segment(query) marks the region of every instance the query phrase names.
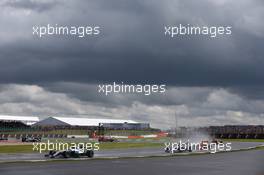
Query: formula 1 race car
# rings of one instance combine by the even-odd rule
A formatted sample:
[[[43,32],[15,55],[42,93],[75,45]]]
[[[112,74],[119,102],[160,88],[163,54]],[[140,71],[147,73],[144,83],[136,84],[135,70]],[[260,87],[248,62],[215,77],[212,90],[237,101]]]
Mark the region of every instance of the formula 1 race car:
[[[6,137],[0,137],[0,141],[7,141],[9,139]]]
[[[189,144],[186,143],[184,147],[182,144],[178,143],[178,146],[177,147],[169,146],[171,147],[166,147],[165,150],[166,153],[177,153],[188,152],[192,152],[192,150],[191,146],[185,146]]]
[[[207,140],[205,140],[201,141],[200,146],[203,147],[208,145],[212,143],[216,144],[217,145],[221,143],[223,143],[223,141],[218,139],[215,139],[211,140],[211,142]]]
[[[218,145],[218,144],[223,143],[223,141],[219,139],[214,139],[210,142],[213,143],[214,143]]]
[[[41,142],[41,138],[39,137],[23,137],[22,140],[22,142]]]
[[[99,136],[98,139],[99,142],[117,142],[117,140],[116,139],[109,136]]]
[[[94,157],[94,151],[92,150],[88,150],[77,147],[72,147],[67,150],[57,151],[49,151],[49,153],[45,155],[45,157],[54,158],[60,158],[58,157],[65,158],[74,158],[87,157],[91,158]]]

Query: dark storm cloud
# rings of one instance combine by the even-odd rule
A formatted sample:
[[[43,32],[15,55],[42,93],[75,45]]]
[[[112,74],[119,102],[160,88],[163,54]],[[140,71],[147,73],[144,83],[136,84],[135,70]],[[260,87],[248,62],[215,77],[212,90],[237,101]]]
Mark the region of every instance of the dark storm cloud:
[[[191,86],[232,86],[263,85],[263,57],[264,52],[261,47],[263,42],[263,33],[258,33],[257,30],[262,30],[264,26],[247,26],[246,16],[250,17],[254,23],[260,23],[263,16],[261,9],[264,5],[257,1],[253,1],[249,4],[243,1],[240,9],[235,7],[234,3],[227,1],[216,3],[212,1],[202,1],[198,3],[194,1],[183,2],[175,1],[154,2],[144,1],[131,1],[127,3],[117,1],[111,2],[100,1],[96,2],[78,1],[60,1],[61,5],[48,4],[55,7],[43,14],[37,14],[33,12],[29,15],[20,14],[20,18],[24,19],[25,23],[20,27],[16,25],[14,17],[8,23],[17,29],[11,34],[16,35],[15,31],[21,29],[27,37],[18,37],[12,43],[12,40],[0,47],[1,53],[0,61],[2,66],[0,79],[2,83],[34,83],[64,81],[90,83],[120,81],[134,83],[166,83],[170,85]],[[39,39],[30,35],[32,25],[54,23],[70,25],[101,25],[101,36],[83,39],[68,37],[52,37]],[[172,39],[164,36],[163,25],[176,25],[180,23],[215,25],[231,25],[233,29],[233,35],[215,39],[211,39],[207,37],[184,37]],[[26,4],[37,3],[34,1],[22,1]],[[18,5],[22,2],[10,1]],[[65,15],[64,11],[70,13]],[[18,62],[22,64],[13,64]]]
[[[257,0],[250,1],[242,0],[238,3],[230,0],[213,1],[209,0],[195,1],[166,0],[162,1],[139,0],[131,1],[116,0],[110,1],[103,0],[93,1],[77,0],[61,1],[39,1],[28,0],[24,1],[6,1],[0,2],[0,81],[0,112],[16,114],[40,114],[44,115],[60,113],[90,113],[106,117],[128,118],[154,122],[163,126],[171,124],[170,119],[176,114],[185,117],[185,123],[196,122],[201,124],[212,123],[228,124],[233,123],[257,123],[263,119],[264,99],[263,91],[264,73],[263,47],[264,41],[264,6],[263,1]],[[146,96],[137,94],[114,94],[106,96],[97,93],[97,84],[114,82],[167,84],[168,88],[166,94]],[[181,23],[186,24],[216,26],[232,26],[232,36],[226,36],[215,38],[192,36],[185,36],[172,39],[164,36],[164,25],[177,25]],[[32,35],[32,26],[46,24],[73,26],[84,26],[89,25],[101,27],[101,32],[99,36],[81,38],[70,36],[52,36],[41,38]]]
[[[35,85],[22,85],[12,84],[0,86],[0,108],[1,114],[22,115],[31,115],[43,117],[58,115],[59,116],[73,116],[95,118],[116,118],[131,119],[143,122],[150,122],[153,127],[168,128],[174,126],[175,115],[177,116],[181,126],[198,126],[232,124],[264,124],[263,115],[264,104],[263,100],[249,100],[229,92],[222,88],[200,88],[196,87],[188,88],[189,87],[182,88],[170,87],[164,97],[161,96],[157,97],[150,96],[145,98],[134,94],[116,94],[112,96],[104,97],[104,100],[94,96],[93,85],[78,84],[70,83],[62,83],[55,85],[51,85],[52,91],[43,88]],[[171,104],[162,104],[165,98]],[[60,87],[68,93],[62,93],[61,90],[55,89]],[[78,97],[77,94],[86,98]]]
[[[249,99],[253,99],[260,100],[264,99],[264,95],[263,86],[250,86],[246,87],[242,87],[244,88],[239,87],[235,87],[229,88],[228,89],[231,93],[235,93],[245,98]]]
[[[254,92],[242,92],[238,89],[225,89],[221,88],[199,87],[167,87],[166,93],[162,94],[155,94],[147,96],[142,94],[124,93],[113,93],[107,96],[103,94],[97,93],[98,89],[97,85],[93,84],[65,83],[55,83],[42,86],[48,91],[67,94],[70,97],[79,99],[83,101],[91,102],[99,105],[103,105],[108,107],[112,107],[125,106],[130,107],[136,102],[151,106],[155,105],[160,106],[178,106],[185,105],[190,108],[189,110],[191,111],[189,117],[198,116],[209,116],[213,114],[217,114],[219,112],[234,111],[238,111],[250,113],[255,114],[260,114],[264,113],[264,103],[262,99],[254,97],[250,97],[242,94],[251,94]]]
[[[195,87],[197,88],[180,87],[176,89],[170,88],[172,87],[167,87],[168,89],[166,93],[162,94],[154,94],[147,96],[143,94],[137,93],[139,94],[131,93],[113,93],[106,96],[103,94],[97,93],[99,87],[95,84],[91,84],[69,83],[62,82],[60,83],[56,83],[44,85],[43,86],[46,90],[59,93],[60,92],[67,94],[71,97],[79,99],[83,101],[87,101],[91,102],[98,103],[110,106],[117,106],[121,105],[126,106],[130,106],[136,101],[149,105],[159,105],[163,106],[170,105],[182,105],[188,103],[193,105],[202,101],[205,101],[207,96],[212,90],[209,88],[203,88]]]
[[[34,10],[38,12],[41,12],[46,11],[50,9],[56,5],[57,3],[57,1],[53,0],[48,0],[44,1],[40,0],[39,1],[33,0],[7,0],[3,5],[5,6],[19,9]]]

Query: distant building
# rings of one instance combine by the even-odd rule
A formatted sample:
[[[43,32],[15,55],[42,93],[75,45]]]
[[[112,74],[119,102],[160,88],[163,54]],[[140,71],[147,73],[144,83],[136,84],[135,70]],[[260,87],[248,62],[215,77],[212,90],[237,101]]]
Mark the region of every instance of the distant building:
[[[102,123],[103,127],[111,129],[116,129],[120,130],[124,129],[135,130],[141,130],[148,129],[150,128],[150,124],[148,123],[128,123],[124,122],[126,123]]]
[[[60,127],[58,126],[64,127],[62,126],[69,127],[97,127],[100,125],[106,128],[113,129],[146,129],[150,128],[150,125],[146,123],[139,123],[135,121],[131,120],[113,119],[101,119],[81,118],[61,117],[51,117],[44,119],[34,124],[33,126],[44,127],[51,126]]]
[[[88,118],[84,118],[62,117],[49,117],[42,120],[41,121],[38,117],[22,116],[18,116],[0,115],[0,128],[9,128],[30,127],[46,127],[67,128],[74,128],[78,129],[79,128],[86,129],[98,127],[100,125],[104,127],[104,128],[113,129],[125,129],[136,130],[149,129],[150,125],[147,123],[140,123],[133,120],[113,119],[104,119]]]

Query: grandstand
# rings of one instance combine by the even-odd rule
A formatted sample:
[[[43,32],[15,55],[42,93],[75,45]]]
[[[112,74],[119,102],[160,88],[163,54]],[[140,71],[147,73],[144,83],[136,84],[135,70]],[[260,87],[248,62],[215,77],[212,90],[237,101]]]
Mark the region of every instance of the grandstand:
[[[39,119],[38,117],[20,116],[16,116],[0,115],[0,131],[4,132],[9,131],[13,131],[19,129],[28,129],[34,124],[39,121]]]
[[[225,125],[223,126],[216,126],[202,127],[194,128],[182,127],[178,128],[177,133],[177,137],[186,137],[191,136],[196,133],[206,133],[213,137],[218,138],[225,139],[223,138],[230,139],[264,139],[264,125]]]
[[[146,129],[150,127],[149,124],[143,123],[139,123],[135,121],[131,120],[111,119],[102,119],[80,118],[60,117],[49,117],[34,124],[33,126],[44,127],[49,126],[53,126],[60,127],[58,126],[67,127],[86,127],[87,129],[97,127],[100,125],[104,125],[104,127],[106,127],[110,129],[136,129],[134,130],[141,129]]]
[[[13,123],[11,122],[20,123],[26,125],[30,125],[28,126],[35,124],[37,122],[39,122],[39,118],[38,117],[24,116],[16,116],[4,115],[0,115],[0,121],[3,123]]]
[[[32,129],[31,128],[32,125],[39,121],[39,119],[38,117],[26,116],[16,116],[4,115],[0,115],[0,138],[6,138],[10,136],[10,134],[14,133],[18,133],[31,132]]]

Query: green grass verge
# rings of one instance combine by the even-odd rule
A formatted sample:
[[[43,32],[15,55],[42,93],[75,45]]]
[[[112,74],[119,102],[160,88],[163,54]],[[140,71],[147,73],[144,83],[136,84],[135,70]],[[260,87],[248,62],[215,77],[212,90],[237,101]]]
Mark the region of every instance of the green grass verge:
[[[139,143],[135,143],[119,142],[121,143],[117,142],[112,142],[114,143],[100,143],[100,149],[104,150],[105,149],[120,149],[135,148],[154,147],[162,147],[163,145],[163,143],[155,143],[147,142],[143,143],[137,142]]]
[[[148,142],[144,143],[135,143],[117,142],[113,142],[111,143],[100,143],[99,148],[100,146],[100,150],[119,149],[137,148],[141,148],[148,147],[148,148],[153,147],[161,147],[164,145],[161,143],[152,143]],[[0,148],[0,153],[30,153],[37,152],[32,150],[33,149],[33,145],[1,145]]]
[[[0,148],[0,153],[28,153],[33,152],[32,150],[33,146],[31,145],[1,145]]]

